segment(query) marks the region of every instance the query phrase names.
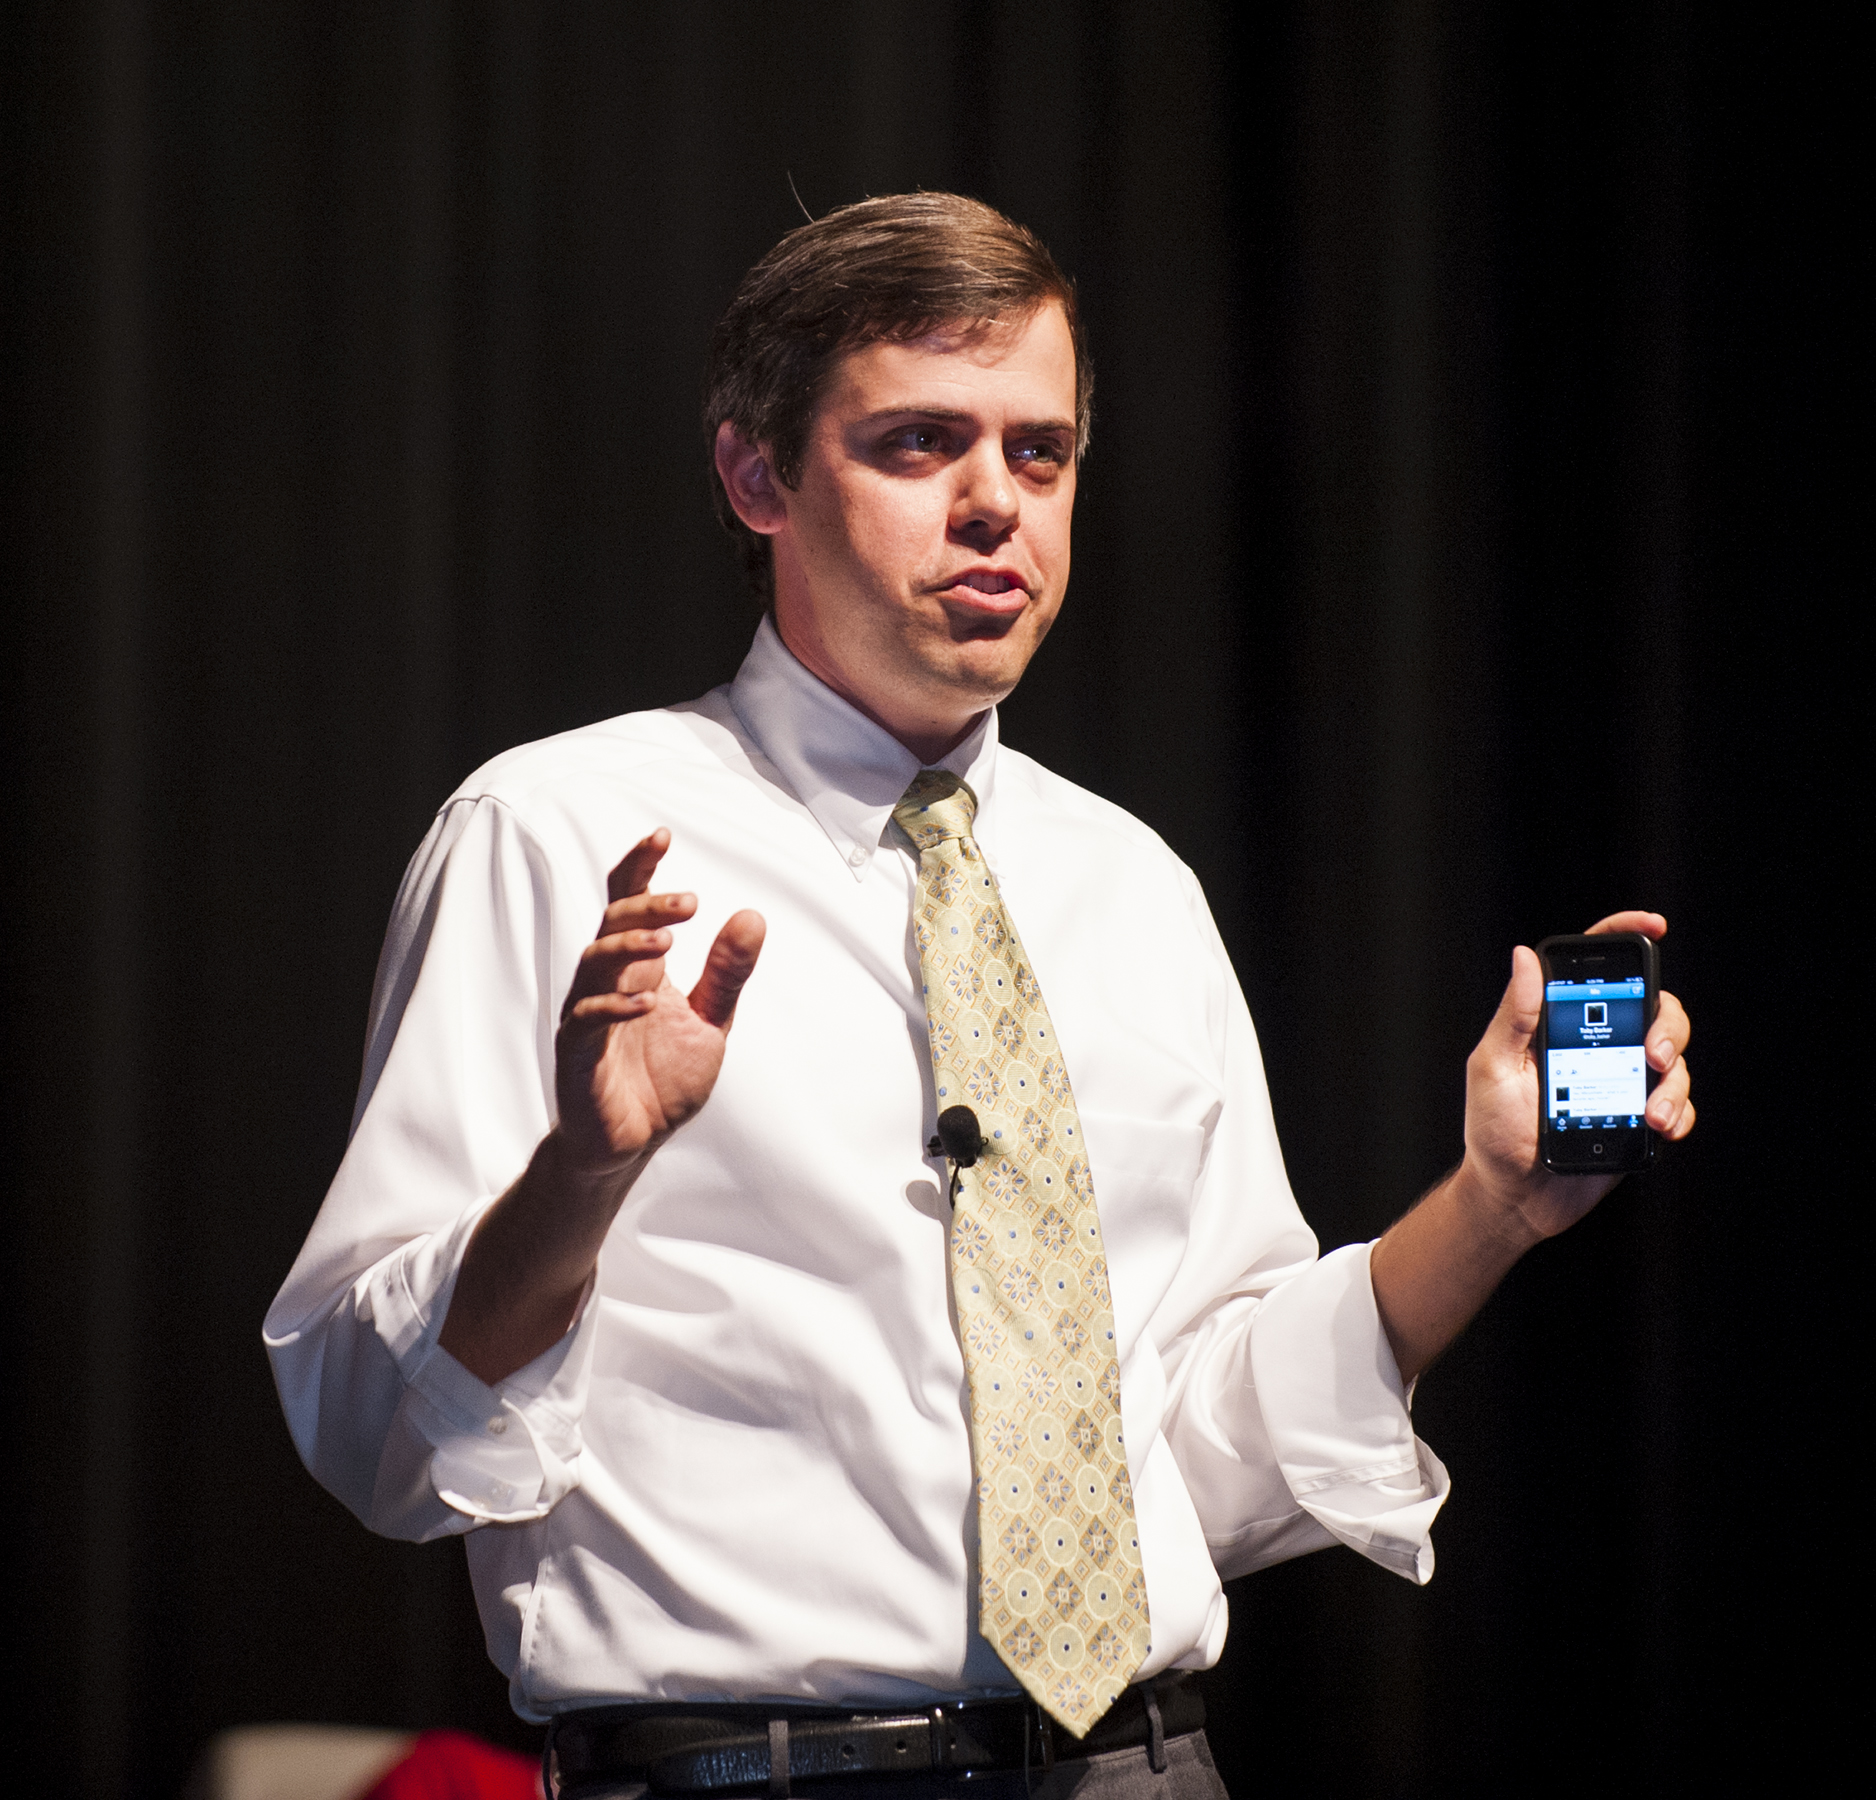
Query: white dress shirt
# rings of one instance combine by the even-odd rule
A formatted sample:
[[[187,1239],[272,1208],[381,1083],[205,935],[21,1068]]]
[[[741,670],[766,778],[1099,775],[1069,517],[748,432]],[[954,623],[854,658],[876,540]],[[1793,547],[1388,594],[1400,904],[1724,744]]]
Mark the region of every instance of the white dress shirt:
[[[803,670],[766,620],[735,682],[692,704],[622,717],[498,756],[446,802],[403,880],[380,963],[351,1142],[321,1212],[265,1323],[266,1339],[291,1433],[310,1471],[374,1530],[416,1540],[463,1532],[489,1645],[525,1717],[619,1698],[811,1700],[874,1706],[1016,1690],[976,1627],[975,1514],[965,1375],[948,1290],[946,1170],[925,1154],[936,1114],[912,911],[917,860],[890,812],[920,765],[902,746]],[[1150,829],[998,742],[994,712],[946,761],[979,795],[975,833],[1035,965],[1084,1127],[1111,1275],[1126,1435],[1154,1638],[1142,1675],[1215,1662],[1227,1631],[1221,1579],[1339,1540],[1417,1582],[1431,1576],[1430,1525],[1448,1490],[1445,1469],[1415,1437],[1359,1245],[1320,1259],[1285,1178],[1252,1022],[1196,881]],[[577,1321],[554,1348],[491,1389],[436,1345],[469,1234],[554,1122],[554,1028],[578,958],[605,908],[607,874],[628,847],[661,824],[673,834],[656,886],[700,897],[667,962],[687,988],[724,919],[754,906],[769,928],[708,1104],[653,1156],[618,1214]]]

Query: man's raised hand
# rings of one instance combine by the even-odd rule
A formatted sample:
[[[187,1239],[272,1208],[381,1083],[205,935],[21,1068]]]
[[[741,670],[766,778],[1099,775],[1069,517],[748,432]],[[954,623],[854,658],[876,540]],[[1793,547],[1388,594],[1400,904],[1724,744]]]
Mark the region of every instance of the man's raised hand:
[[[1470,1171],[1503,1212],[1508,1227],[1536,1239],[1555,1235],[1580,1220],[1622,1176],[1556,1175],[1543,1168],[1538,1145],[1541,1086],[1533,1045],[1545,990],[1536,953],[1521,946],[1514,951],[1512,974],[1498,1010],[1467,1064],[1466,1153]],[[1685,1051],[1691,1030],[1688,1016],[1675,995],[1662,991],[1644,1052],[1660,1078],[1649,1098],[1645,1116],[1649,1127],[1672,1141],[1686,1136],[1695,1123]],[[1589,928],[1590,935],[1635,931],[1657,940],[1666,933],[1666,920],[1656,913],[1633,911],[1608,916]]]
[[[1559,1175],[1544,1169],[1539,1152],[1540,1080],[1532,1045],[1545,993],[1538,959],[1531,949],[1514,950],[1512,975],[1498,1010],[1468,1060],[1464,1160],[1381,1238],[1370,1254],[1373,1294],[1403,1379],[1411,1381],[1454,1339],[1526,1249],[1579,1221],[1621,1177]],[[1673,995],[1663,992],[1646,1041],[1646,1056],[1660,1077],[1646,1107],[1649,1126],[1672,1140],[1684,1137],[1695,1123],[1684,1054],[1690,1030],[1687,1014]],[[1592,925],[1591,933],[1638,931],[1656,939],[1666,934],[1666,921],[1654,913],[1623,912]]]
[[[583,953],[561,1015],[555,1046],[559,1122],[537,1148],[524,1173],[484,1215],[468,1244],[438,1342],[482,1381],[494,1384],[549,1349],[571,1325],[611,1223],[648,1152],[703,1106],[716,1082],[738,996],[754,968],[766,929],[760,914],[742,910],[723,925],[692,994],[681,995],[664,973],[673,930],[697,910],[694,896],[646,891],[671,838],[660,828],[634,847],[608,877],[609,901],[596,939]]]
[[[754,969],[766,933],[762,916],[748,909],[735,914],[720,929],[695,988],[686,997],[669,981],[664,964],[676,928],[695,915],[695,895],[648,892],[652,878],[670,843],[670,833],[661,827],[632,848],[608,877],[609,902],[594,941],[583,952],[564,1006],[556,1041],[556,1089],[562,1150],[576,1164],[592,1172],[629,1165],[699,1110],[714,1088],[740,991]]]

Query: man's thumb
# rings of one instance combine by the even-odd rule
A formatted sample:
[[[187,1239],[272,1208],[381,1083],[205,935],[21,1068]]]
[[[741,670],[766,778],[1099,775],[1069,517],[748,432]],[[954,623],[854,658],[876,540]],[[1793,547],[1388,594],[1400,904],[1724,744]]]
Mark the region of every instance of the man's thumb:
[[[694,1012],[719,1029],[728,1030],[741,990],[753,971],[767,931],[762,915],[746,908],[732,916],[720,931],[707,956],[704,969],[688,1000]]]
[[[1526,1054],[1538,1024],[1543,997],[1541,966],[1535,952],[1521,944],[1513,950],[1511,976],[1498,1008],[1485,1035],[1485,1041],[1495,1050],[1508,1056],[1517,1057]]]

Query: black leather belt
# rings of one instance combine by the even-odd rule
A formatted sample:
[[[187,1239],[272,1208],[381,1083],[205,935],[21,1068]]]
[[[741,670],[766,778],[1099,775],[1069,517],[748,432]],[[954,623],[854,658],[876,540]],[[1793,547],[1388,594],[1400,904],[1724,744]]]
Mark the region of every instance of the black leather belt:
[[[547,1793],[568,1800],[619,1784],[643,1782],[656,1794],[691,1795],[742,1789],[787,1796],[791,1782],[816,1783],[848,1777],[949,1771],[1046,1770],[1058,1762],[1144,1745],[1155,1770],[1165,1768],[1164,1740],[1203,1729],[1205,1708],[1196,1684],[1181,1672],[1128,1689],[1082,1739],[1076,1740],[1028,1700],[963,1701],[916,1711],[874,1711],[790,1705],[638,1703],[561,1712],[550,1724],[546,1749]]]

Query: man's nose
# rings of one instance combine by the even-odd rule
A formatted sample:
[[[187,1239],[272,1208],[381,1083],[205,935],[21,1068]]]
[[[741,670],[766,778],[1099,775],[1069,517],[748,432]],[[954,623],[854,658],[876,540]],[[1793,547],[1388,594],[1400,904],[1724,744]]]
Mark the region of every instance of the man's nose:
[[[1000,442],[984,441],[974,447],[958,466],[960,481],[951,514],[952,531],[975,544],[982,540],[999,543],[1015,529],[1020,513],[1020,497]]]

